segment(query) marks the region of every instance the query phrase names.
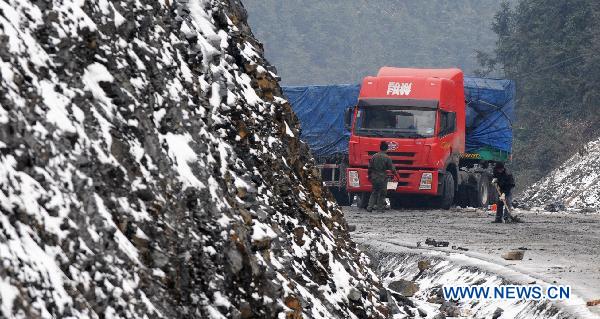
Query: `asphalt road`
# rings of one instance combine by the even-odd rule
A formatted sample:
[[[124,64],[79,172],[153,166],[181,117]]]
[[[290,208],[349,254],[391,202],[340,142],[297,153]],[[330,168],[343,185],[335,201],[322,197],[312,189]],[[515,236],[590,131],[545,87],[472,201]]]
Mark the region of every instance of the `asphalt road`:
[[[600,299],[600,214],[575,214],[523,211],[517,212],[525,222],[516,224],[492,224],[493,216],[491,212],[476,210],[388,210],[382,213],[375,212],[369,213],[355,207],[346,207],[344,210],[348,223],[357,227],[352,236],[356,242],[376,246],[377,242],[386,243],[392,242],[406,249],[421,250],[429,247],[424,244],[427,237],[450,242],[450,247],[436,250],[456,252],[491,262],[548,283],[571,285],[573,292],[586,301]],[[524,259],[520,261],[506,261],[501,258],[502,253],[520,248],[526,249]],[[600,305],[589,309],[595,313],[600,313]],[[452,250],[451,246],[466,248],[468,251]],[[417,242],[421,242],[421,248],[417,249]]]

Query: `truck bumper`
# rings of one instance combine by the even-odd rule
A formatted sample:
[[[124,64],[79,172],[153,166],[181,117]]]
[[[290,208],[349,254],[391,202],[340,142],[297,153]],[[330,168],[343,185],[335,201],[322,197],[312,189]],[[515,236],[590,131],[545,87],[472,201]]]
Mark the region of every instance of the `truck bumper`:
[[[405,194],[437,195],[439,174],[437,170],[405,170],[399,169],[398,171],[399,178],[394,177],[393,181],[398,182],[398,187],[394,190],[388,190],[388,194],[392,193]],[[348,192],[372,192],[372,185],[368,178],[368,170],[364,168],[348,168],[346,172],[347,179],[347,183],[346,187]],[[424,174],[428,174],[428,173],[432,174],[432,180],[429,188],[427,187],[421,186],[421,180]],[[358,176],[358,185],[356,182],[356,176]]]

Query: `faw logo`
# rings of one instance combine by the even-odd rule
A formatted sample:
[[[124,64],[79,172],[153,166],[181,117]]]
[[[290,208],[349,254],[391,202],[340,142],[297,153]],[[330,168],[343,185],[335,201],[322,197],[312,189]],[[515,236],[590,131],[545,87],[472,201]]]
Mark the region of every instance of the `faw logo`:
[[[400,96],[405,95],[409,95],[411,92],[412,87],[412,83],[393,82],[389,82],[387,91],[387,95],[398,95]]]
[[[395,142],[390,142],[386,143],[388,144],[388,149],[392,151],[397,149],[398,148],[398,144]]]

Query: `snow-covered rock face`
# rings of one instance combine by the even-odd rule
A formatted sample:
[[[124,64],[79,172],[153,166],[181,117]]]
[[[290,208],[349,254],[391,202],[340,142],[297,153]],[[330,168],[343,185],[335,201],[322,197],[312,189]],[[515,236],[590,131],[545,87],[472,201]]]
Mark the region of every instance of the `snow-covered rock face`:
[[[97,0],[50,0],[46,1],[0,0],[0,317],[90,317],[247,318],[290,317],[383,317],[376,276],[369,270],[366,259],[349,239],[342,213],[326,197],[305,145],[298,141],[296,118],[282,97],[274,75],[263,58],[262,48],[252,35],[246,23],[245,11],[238,0]]]
[[[526,205],[543,207],[548,205],[554,209],[593,210],[600,210],[600,139],[589,143],[576,154],[559,167],[537,183],[533,185],[522,194],[521,199]]]

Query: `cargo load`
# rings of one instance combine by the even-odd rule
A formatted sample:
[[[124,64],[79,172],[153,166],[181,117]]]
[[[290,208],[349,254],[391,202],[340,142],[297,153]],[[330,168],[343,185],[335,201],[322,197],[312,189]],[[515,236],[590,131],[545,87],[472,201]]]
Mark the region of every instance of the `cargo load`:
[[[284,94],[288,99],[300,121],[301,129],[301,138],[309,147],[315,157],[326,157],[338,154],[347,154],[350,132],[344,127],[344,114],[346,109],[356,106],[360,88],[358,84],[290,86],[283,88]],[[496,152],[498,156],[505,157],[512,152],[512,124],[514,120],[515,96],[515,83],[511,80],[465,77],[464,82],[466,106],[466,138],[465,147],[467,153],[483,153]]]

